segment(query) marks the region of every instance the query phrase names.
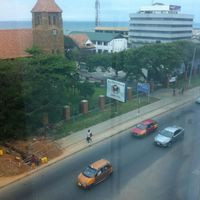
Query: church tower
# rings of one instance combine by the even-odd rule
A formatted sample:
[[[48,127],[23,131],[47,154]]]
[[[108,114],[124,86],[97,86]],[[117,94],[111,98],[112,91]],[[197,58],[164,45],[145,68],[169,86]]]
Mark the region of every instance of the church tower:
[[[56,3],[55,0],[37,0],[36,4],[33,8],[31,12],[32,12],[32,18],[33,40],[33,44],[36,46],[40,47],[44,52],[52,54],[60,54],[64,55],[64,43],[63,26],[62,15],[62,11]]]

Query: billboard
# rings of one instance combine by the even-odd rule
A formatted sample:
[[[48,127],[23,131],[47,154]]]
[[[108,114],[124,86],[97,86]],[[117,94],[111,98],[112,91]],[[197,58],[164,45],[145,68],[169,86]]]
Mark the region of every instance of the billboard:
[[[125,102],[125,83],[109,79],[107,79],[107,97],[123,102]]]
[[[147,83],[138,83],[137,86],[137,92],[143,92],[148,94],[150,91],[150,85]]]
[[[169,83],[173,83],[176,82],[177,77],[172,77],[169,79]]]

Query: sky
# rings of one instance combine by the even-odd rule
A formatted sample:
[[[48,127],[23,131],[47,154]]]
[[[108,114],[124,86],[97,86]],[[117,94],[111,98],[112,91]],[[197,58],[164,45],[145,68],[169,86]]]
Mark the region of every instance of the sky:
[[[101,21],[129,21],[129,14],[136,12],[140,9],[141,6],[150,5],[152,2],[152,0],[99,0],[101,9],[100,12],[100,17]],[[95,17],[95,0],[56,0],[57,3],[63,11],[63,21],[94,21]],[[14,21],[27,20],[31,20],[31,15],[30,11],[35,4],[37,0],[0,0],[0,21]],[[194,22],[200,23],[200,14],[199,10],[200,6],[200,0],[161,0],[153,2],[159,2],[170,5],[180,5],[182,8],[181,12],[187,14],[194,14]]]

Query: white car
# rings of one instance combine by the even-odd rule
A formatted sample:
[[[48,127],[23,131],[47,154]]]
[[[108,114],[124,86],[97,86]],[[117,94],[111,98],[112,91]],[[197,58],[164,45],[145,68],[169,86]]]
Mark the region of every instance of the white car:
[[[159,146],[168,147],[172,145],[172,143],[176,142],[179,138],[184,137],[184,129],[180,127],[174,126],[170,127],[168,127],[158,133],[154,140],[155,144]]]
[[[195,102],[198,104],[200,104],[200,97],[198,97]]]

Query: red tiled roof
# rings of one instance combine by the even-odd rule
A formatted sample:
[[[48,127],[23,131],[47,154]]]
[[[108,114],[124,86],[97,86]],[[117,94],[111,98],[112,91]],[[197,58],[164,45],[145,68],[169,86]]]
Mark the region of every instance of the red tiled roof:
[[[32,12],[62,12],[62,11],[56,3],[55,0],[38,0],[37,2],[31,11]]]
[[[33,44],[33,40],[32,29],[17,29],[15,30],[0,30],[0,59],[8,59],[21,57],[25,57],[30,56],[29,54],[24,51],[28,48],[31,48]]]
[[[86,34],[71,34],[67,36],[70,37],[76,44],[79,48],[93,48],[96,47],[92,44],[91,44],[87,46],[86,43],[87,41],[91,41],[90,40]]]

